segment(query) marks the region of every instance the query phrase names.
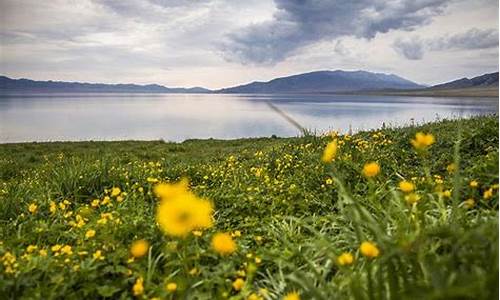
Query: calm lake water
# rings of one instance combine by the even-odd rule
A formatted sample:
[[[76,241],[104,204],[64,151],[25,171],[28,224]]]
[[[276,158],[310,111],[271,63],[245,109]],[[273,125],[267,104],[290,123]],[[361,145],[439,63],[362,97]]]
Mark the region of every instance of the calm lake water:
[[[149,94],[19,94],[17,95],[0,95],[0,142],[48,141],[63,140],[75,141],[80,140],[147,140],[162,139],[172,141],[180,141],[192,138],[216,138],[225,139],[246,137],[295,136],[299,134],[297,130],[267,105],[268,100],[287,113],[306,128],[320,132],[334,129],[343,132],[377,128],[383,126],[400,126],[415,123],[421,123],[446,118],[455,118],[497,113],[499,107],[497,98],[448,98],[340,95],[255,95]]]

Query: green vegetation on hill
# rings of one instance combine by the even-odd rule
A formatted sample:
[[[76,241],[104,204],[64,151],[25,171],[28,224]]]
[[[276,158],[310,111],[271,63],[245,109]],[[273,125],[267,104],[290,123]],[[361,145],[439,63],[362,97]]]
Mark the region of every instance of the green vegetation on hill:
[[[443,121],[420,126],[364,132],[351,136],[335,136],[338,146],[335,161],[323,164],[321,157],[332,136],[277,139],[200,140],[175,143],[126,141],[120,142],[33,143],[0,145],[0,295],[5,299],[99,299],[104,298],[173,299],[280,299],[294,291],[303,299],[497,299],[498,293],[498,116],[456,121]],[[157,226],[155,216],[159,200],[154,191],[159,182],[177,182],[182,178],[189,178],[189,191],[172,189],[180,185],[166,185],[164,193],[188,199],[191,192],[214,203],[213,225],[183,237],[169,236]],[[418,132],[431,133],[436,139],[422,151],[416,151],[410,142]],[[217,232],[230,233],[237,247],[233,253],[230,241],[219,240],[213,248],[212,239]],[[363,176],[363,166],[373,160],[380,166],[380,174],[373,168]],[[143,239],[147,241],[130,252],[132,242]]]

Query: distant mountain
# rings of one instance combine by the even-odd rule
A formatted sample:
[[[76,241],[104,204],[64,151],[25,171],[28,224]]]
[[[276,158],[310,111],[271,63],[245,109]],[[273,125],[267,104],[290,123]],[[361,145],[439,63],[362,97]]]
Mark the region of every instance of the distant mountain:
[[[0,91],[18,91],[41,92],[98,92],[121,93],[206,93],[211,91],[202,87],[184,88],[168,88],[164,86],[156,84],[143,85],[131,84],[113,84],[91,83],[68,82],[58,81],[37,81],[26,79],[14,79],[4,76],[0,76]]]
[[[429,89],[435,90],[450,89],[478,88],[491,87],[497,87],[498,89],[499,83],[499,72],[492,73],[486,74],[469,79],[470,78],[464,78],[430,87]]]
[[[408,80],[392,74],[375,73],[363,71],[347,71],[338,70],[334,71],[319,71],[278,78],[272,80],[267,82],[254,82],[247,84],[215,91],[222,93],[306,93],[329,92],[348,92],[368,90],[397,89],[414,89],[423,88],[423,86]]]

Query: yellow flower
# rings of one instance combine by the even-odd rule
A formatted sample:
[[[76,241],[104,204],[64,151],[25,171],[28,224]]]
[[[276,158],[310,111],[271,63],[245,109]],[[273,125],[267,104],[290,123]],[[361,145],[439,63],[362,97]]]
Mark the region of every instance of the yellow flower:
[[[327,178],[325,182],[328,186],[329,185],[333,184],[333,180],[331,178]]]
[[[203,235],[203,232],[198,230],[194,230],[193,232],[192,230],[192,234],[195,236],[200,237]]]
[[[42,249],[40,250],[39,251],[39,255],[43,257],[47,256],[47,250],[43,249]]]
[[[158,197],[162,200],[166,200],[180,196],[181,196],[188,192],[188,187],[189,183],[187,179],[183,177],[179,182],[171,184],[172,183],[160,183],[154,186],[154,192],[156,195]]]
[[[105,257],[102,255],[102,251],[100,250],[98,250],[93,253],[93,258],[96,260],[104,260]]]
[[[119,194],[120,196],[121,191],[119,187],[113,187],[111,192],[111,196],[114,197],[118,196]]]
[[[134,296],[139,296],[143,294],[144,290],[143,282],[143,278],[142,277],[138,277],[140,278],[137,278],[133,286],[132,291]]]
[[[239,291],[242,289],[245,283],[245,281],[243,279],[239,278],[237,278],[232,284],[234,290]]]
[[[52,245],[51,250],[52,252],[56,252],[60,250],[62,247],[62,245],[57,244],[53,246]]]
[[[406,193],[412,192],[415,188],[415,185],[412,183],[408,181],[401,181],[399,184],[399,186],[400,190]]]
[[[370,162],[366,164],[365,164],[363,168],[363,175],[367,177],[373,177],[379,174],[380,172],[380,167],[378,163],[376,162]]]
[[[444,192],[443,190],[442,196],[446,198],[450,198],[451,196],[452,195],[450,190],[445,190]]]
[[[95,208],[99,207],[100,203],[100,200],[99,199],[95,199],[91,202],[91,206],[94,208]]]
[[[263,300],[263,298],[255,293],[251,293],[247,298],[246,300]]]
[[[420,196],[419,195],[414,193],[411,193],[405,196],[405,201],[410,205],[411,205],[419,201],[420,200]]]
[[[416,133],[415,137],[416,138],[411,140],[411,143],[415,149],[420,150],[424,150],[428,148],[430,146],[435,143],[435,139],[433,135],[431,134],[425,134],[421,132],[417,132],[419,133]]]
[[[451,173],[455,172],[457,168],[456,165],[457,164],[452,163],[447,166],[447,170],[450,174]]]
[[[338,256],[337,261],[338,264],[343,266],[347,265],[351,265],[353,263],[354,259],[353,255],[351,253],[345,252]]]
[[[300,296],[298,292],[294,291],[295,292],[291,292],[287,294],[283,297],[283,300],[300,300]]]
[[[60,252],[66,254],[66,255],[70,255],[74,252],[72,252],[72,247],[70,245],[66,245],[60,249]]]
[[[470,180],[469,186],[472,188],[477,188],[479,184],[478,183],[476,180],[472,180],[471,182]]]
[[[33,214],[35,214],[38,208],[38,207],[35,203],[31,203],[28,207],[28,211]]]
[[[222,255],[228,255],[236,251],[237,246],[236,244],[230,235],[226,233],[216,233],[212,238],[212,240],[211,244],[213,249],[217,252]]]
[[[132,256],[138,258],[143,256],[147,254],[149,248],[149,244],[146,240],[140,239],[142,240],[137,240],[133,242],[130,248],[130,252]]]
[[[483,198],[486,199],[490,199],[493,195],[493,190],[494,189],[490,188],[489,189],[484,191],[483,194]]]
[[[364,241],[360,246],[360,251],[363,256],[370,258],[374,258],[378,256],[379,256],[380,252],[376,245],[373,243],[368,241]]]
[[[177,284],[173,282],[169,282],[171,283],[167,283],[165,287],[168,292],[175,292],[177,289]]]
[[[233,236],[231,237],[241,237],[241,231],[239,230],[234,231],[231,235]]]
[[[213,220],[212,216],[213,212],[213,207],[210,201],[198,197],[191,192],[184,189],[182,192],[176,192],[174,197],[171,191],[167,193],[170,195],[166,201],[164,197],[160,202],[157,209],[156,219],[162,230],[167,234],[173,236],[184,236],[196,229],[205,229],[213,226]],[[165,195],[165,189],[161,194]]]
[[[92,230],[88,230],[85,235],[86,238],[88,239],[94,237],[96,233],[96,231],[91,229]]]
[[[463,202],[463,205],[466,207],[464,208],[470,209],[474,207],[475,205],[475,200],[471,198],[468,199]]]
[[[57,206],[55,202],[54,201],[50,201],[50,203],[49,210],[51,214],[54,214],[57,210]]]
[[[335,157],[337,152],[338,144],[337,146],[337,141],[336,139],[329,143],[328,143],[324,150],[322,157],[323,158],[321,158],[324,163],[330,163]]]
[[[30,245],[26,248],[26,252],[31,253],[35,251],[38,247],[39,246],[34,245]]]

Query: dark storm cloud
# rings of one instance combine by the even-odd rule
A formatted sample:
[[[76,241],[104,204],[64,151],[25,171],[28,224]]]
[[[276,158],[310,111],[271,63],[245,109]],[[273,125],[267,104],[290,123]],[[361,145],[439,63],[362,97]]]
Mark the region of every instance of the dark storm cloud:
[[[401,39],[397,39],[392,45],[397,53],[410,60],[419,60],[423,58],[425,51],[465,50],[471,50],[497,48],[499,45],[499,41],[498,37],[499,33],[497,29],[482,29],[472,28],[465,32],[454,34],[449,34],[435,38],[422,40],[416,37],[410,38],[405,40]]]
[[[229,34],[228,39],[222,45],[222,49],[229,60],[236,60],[244,63],[271,64],[283,60],[296,49],[314,42],[346,36],[371,39],[378,33],[384,33],[394,29],[404,30],[408,31],[430,22],[433,17],[442,13],[447,3],[447,0],[403,0],[399,1],[371,0],[338,1],[324,0],[310,0],[306,1],[294,0],[275,0],[277,11],[272,20],[250,26]]]

